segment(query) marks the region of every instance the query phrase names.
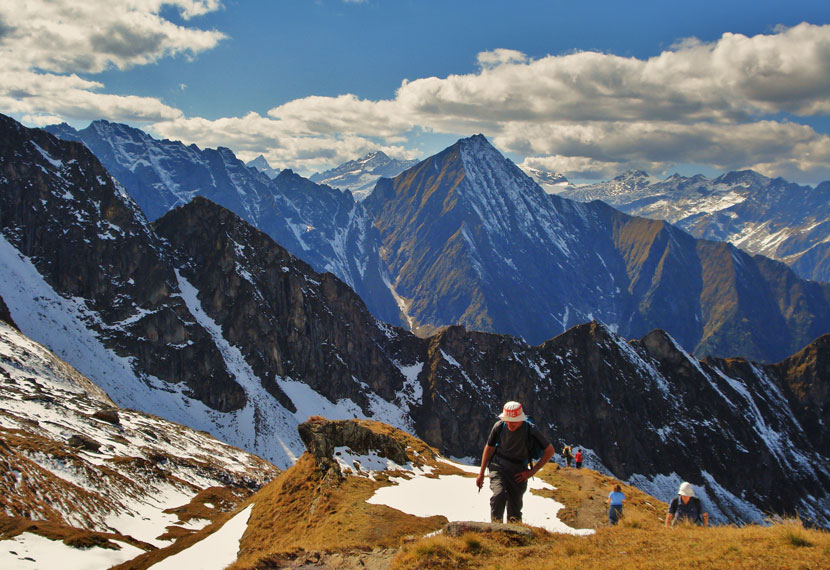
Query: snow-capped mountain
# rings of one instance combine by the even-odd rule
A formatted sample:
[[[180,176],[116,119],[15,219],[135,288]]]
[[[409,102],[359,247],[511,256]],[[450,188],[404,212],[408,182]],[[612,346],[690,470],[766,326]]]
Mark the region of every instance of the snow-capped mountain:
[[[371,193],[378,179],[382,177],[391,178],[417,164],[418,160],[406,160],[392,159],[381,151],[375,151],[359,159],[347,162],[339,166],[321,173],[316,173],[309,178],[314,182],[324,184],[337,188],[350,190],[357,201],[362,200]]]
[[[519,167],[529,176],[546,192],[550,194],[559,194],[574,187],[563,174],[553,171],[526,166]]]
[[[195,532],[232,509],[253,492],[278,475],[279,471],[267,462],[202,433],[135,410],[119,409],[102,390],[49,351],[4,322],[0,322],[0,466],[0,504],[4,517],[4,540],[0,555],[0,567],[17,568],[27,557],[32,568],[58,567],[51,559],[67,558],[64,567],[108,567],[172,543],[180,537]],[[86,564],[76,566],[68,561],[84,555]]]
[[[82,141],[122,185],[150,220],[155,220],[173,208],[187,203],[196,196],[201,196],[225,207],[268,234],[279,243],[321,272],[330,271],[347,283],[360,294],[377,317],[394,324],[401,324],[399,309],[385,284],[383,272],[378,262],[379,237],[364,209],[351,196],[326,186],[314,184],[288,170],[283,170],[273,180],[261,172],[246,166],[227,148],[205,149],[175,141],[158,140],[138,129],[106,121],[95,121],[79,132],[66,125],[45,128],[62,139]]]
[[[352,290],[331,274],[320,275],[232,212],[199,197],[148,226],[138,208],[82,145],[64,142],[4,118],[0,152],[0,217],[2,233],[0,295],[12,319],[26,335],[48,347],[109,393],[116,404],[146,411],[212,434],[285,467],[292,464],[303,450],[296,426],[314,414],[332,418],[374,418],[417,435],[451,457],[476,457],[503,401],[519,398],[560,449],[564,441],[585,448],[594,466],[639,485],[665,501],[681,480],[691,480],[707,494],[717,521],[760,520],[764,512],[797,512],[825,526],[830,520],[827,426],[827,335],[778,365],[761,365],[739,359],[698,361],[661,330],[629,343],[601,323],[582,324],[541,345],[532,347],[515,337],[472,332],[456,326],[424,339],[376,320]],[[479,182],[504,179],[492,150],[483,138],[465,141],[472,148],[447,150],[444,159],[466,161],[469,176]],[[547,226],[518,216],[493,221],[526,234],[547,231],[560,237],[563,250],[576,245],[547,210]],[[547,198],[529,179],[510,196],[536,212]],[[469,184],[458,192],[479,192],[474,208],[487,212],[482,186]],[[583,206],[558,199],[558,206],[585,213]]]
[[[752,257],[728,244],[697,240],[670,224],[627,216],[599,202],[583,204],[544,193],[538,185],[480,136],[464,139],[393,179],[381,179],[372,195],[362,202],[374,217],[383,239],[383,253],[394,289],[411,327],[426,334],[438,327],[455,324],[519,336],[532,343],[540,343],[577,323],[598,319],[627,337],[639,337],[656,328],[666,329],[690,352],[723,356],[739,354],[767,361],[778,361],[830,330],[829,286],[799,280],[783,266],[759,257]],[[645,184],[646,174],[635,171],[619,181],[620,188]],[[791,295],[797,289],[799,301]]]
[[[246,163],[246,166],[253,168],[265,174],[270,178],[273,179],[277,177],[281,171],[270,166],[270,165],[263,155],[259,155],[254,159]]]
[[[730,242],[744,250],[788,263],[801,277],[826,282],[830,279],[830,180],[815,187],[797,185],[779,178],[771,179],[752,171],[728,172],[713,179],[701,175],[685,177],[676,174],[659,182],[642,173],[632,179],[631,172],[608,182],[562,190],[561,195],[578,201],[602,200],[620,210],[634,215],[666,220],[686,230],[696,237]]]

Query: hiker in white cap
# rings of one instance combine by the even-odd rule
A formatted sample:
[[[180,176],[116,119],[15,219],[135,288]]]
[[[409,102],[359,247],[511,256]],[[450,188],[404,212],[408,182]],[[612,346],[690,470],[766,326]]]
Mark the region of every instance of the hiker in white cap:
[[[506,506],[508,522],[521,522],[522,516],[523,495],[527,488],[527,480],[538,472],[554,454],[554,448],[531,420],[525,414],[520,403],[512,401],[505,404],[499,418],[491,430],[483,452],[480,471],[475,484],[482,489],[486,470],[489,466],[490,487],[492,494],[490,501],[492,522],[502,522]]]
[[[666,526],[671,526],[680,521],[688,521],[698,525],[708,526],[708,513],[703,511],[700,499],[696,497],[692,485],[688,482],[684,482],[679,486],[678,495],[672,499],[665,522]]]

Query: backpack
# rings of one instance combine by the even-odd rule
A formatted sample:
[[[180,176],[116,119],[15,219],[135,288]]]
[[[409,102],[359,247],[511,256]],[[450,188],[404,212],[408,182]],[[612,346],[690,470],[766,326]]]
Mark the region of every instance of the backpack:
[[[525,421],[526,425],[528,455],[529,459],[529,464],[534,464],[540,460],[544,453],[544,449],[536,438],[532,436],[532,431],[536,424],[529,415]],[[495,446],[497,449],[504,431],[504,421],[502,421],[497,429],[498,433]]]

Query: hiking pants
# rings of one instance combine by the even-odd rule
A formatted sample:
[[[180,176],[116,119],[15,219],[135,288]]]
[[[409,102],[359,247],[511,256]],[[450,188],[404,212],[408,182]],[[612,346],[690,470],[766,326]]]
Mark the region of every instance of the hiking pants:
[[[608,514],[609,518],[609,523],[612,525],[616,525],[619,519],[622,515],[623,505],[610,505]]]
[[[522,518],[523,495],[527,488],[527,482],[516,483],[514,478],[515,474],[500,470],[491,470],[489,474],[492,494],[490,501],[492,522],[503,522],[506,505],[508,522],[521,522]]]

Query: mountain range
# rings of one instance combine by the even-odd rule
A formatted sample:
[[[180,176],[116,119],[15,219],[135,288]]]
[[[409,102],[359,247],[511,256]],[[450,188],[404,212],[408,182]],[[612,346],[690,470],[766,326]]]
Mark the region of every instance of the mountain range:
[[[462,141],[392,178],[380,178],[373,193],[361,203],[328,186],[316,184],[286,169],[274,181],[240,163],[227,149],[201,150],[168,141],[157,141],[136,129],[99,120],[83,131],[69,131],[66,126],[49,129],[65,138],[83,140],[151,217],[199,194],[234,211],[319,271],[331,271],[358,292],[376,317],[391,324],[403,324],[422,335],[456,323],[478,330],[514,334],[535,345],[579,323],[598,318],[626,337],[638,337],[657,327],[669,331],[685,349],[698,355],[741,355],[770,362],[780,360],[830,329],[830,286],[801,281],[784,267],[719,242],[696,240],[670,224],[628,216],[599,203],[583,204],[549,195],[479,135]],[[197,179],[212,182],[197,186],[188,182],[194,171],[201,173]]]
[[[382,177],[391,178],[397,175],[418,163],[418,160],[400,160],[391,158],[381,151],[374,151],[359,159],[347,162],[335,168],[320,173],[316,173],[308,178],[313,182],[351,191],[356,200],[363,200],[371,193],[378,179]]]
[[[203,149],[176,141],[157,140],[140,130],[125,125],[100,120],[79,131],[65,124],[47,127],[48,131],[65,140],[81,141],[96,155],[105,167],[123,186],[150,220],[155,220],[174,207],[188,203],[194,196],[202,196],[235,212],[321,272],[330,271],[347,283],[364,298],[374,314],[388,323],[402,323],[397,303],[386,285],[386,278],[379,264],[379,237],[363,208],[348,194],[323,185],[315,184],[286,168],[273,178],[244,164],[227,148]]]
[[[663,180],[655,180],[643,171],[629,171],[607,182],[576,187],[559,187],[556,192],[561,196],[581,201],[601,200],[626,213],[670,222],[699,238],[729,242],[744,250],[784,262],[803,278],[826,282],[830,281],[830,180],[813,187],[798,185],[779,178],[772,179],[751,171],[730,172],[713,179],[700,175],[686,177],[675,174]]]
[[[830,524],[830,441],[827,436],[829,336],[825,335],[773,366],[738,358],[698,360],[664,331],[654,330],[631,342],[600,321],[581,324],[535,347],[517,337],[446,327],[423,339],[377,319],[349,286],[334,275],[318,273],[232,211],[199,197],[150,223],[135,202],[86,147],[3,118],[0,122],[0,260],[4,269],[0,295],[9,317],[25,335],[49,348],[110,395],[115,404],[148,412],[209,433],[285,468],[295,463],[305,448],[296,427],[312,415],[340,418],[373,418],[415,434],[447,456],[476,458],[504,400],[520,399],[559,449],[565,442],[584,448],[589,466],[635,484],[663,501],[671,497],[682,479],[699,486],[716,521],[761,521],[767,512],[793,513],[824,527]],[[436,218],[467,202],[471,188],[495,187],[509,172],[483,137],[473,137],[378,187],[392,208],[429,206]],[[577,246],[559,225],[556,232],[519,216],[492,222],[506,227],[563,236],[560,252]],[[504,190],[532,210],[542,191],[529,183]],[[619,233],[625,236],[625,224],[654,224],[616,213],[604,204],[599,211],[619,221]],[[425,189],[406,205],[396,192],[420,178]],[[746,273],[753,258],[717,243]],[[590,213],[584,206],[552,196],[563,212]],[[693,238],[661,223],[667,242]],[[456,175],[449,192],[440,173]]]

